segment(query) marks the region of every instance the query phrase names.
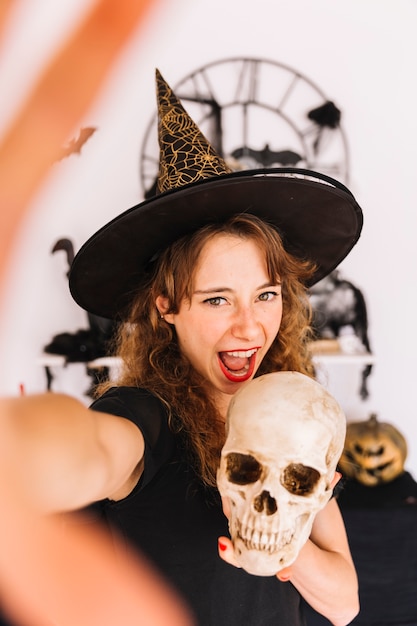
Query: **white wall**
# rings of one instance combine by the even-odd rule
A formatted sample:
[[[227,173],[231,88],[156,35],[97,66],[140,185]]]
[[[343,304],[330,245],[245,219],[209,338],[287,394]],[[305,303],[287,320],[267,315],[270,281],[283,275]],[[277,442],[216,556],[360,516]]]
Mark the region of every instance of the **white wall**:
[[[8,277],[9,283],[0,321],[1,361],[0,394],[17,394],[21,383],[29,393],[45,389],[45,374],[37,362],[43,346],[57,333],[86,327],[86,315],[70,300],[65,279],[66,266],[63,253],[51,254],[52,245],[61,237],[71,237],[77,249],[87,237],[109,219],[143,199],[139,178],[139,155],[143,134],[154,112],[154,70],[157,66],[172,85],[201,65],[230,56],[261,57],[289,65],[311,79],[341,108],[350,152],[350,186],[364,210],[365,226],[359,243],[341,267],[343,274],[363,291],[367,300],[371,342],[377,361],[369,381],[371,396],[365,403],[358,398],[360,367],[334,365],[324,378],[345,409],[349,419],[364,419],[376,411],[380,420],[394,423],[406,437],[409,445],[407,468],[417,477],[417,433],[414,396],[414,364],[417,351],[417,341],[414,326],[417,260],[415,204],[417,199],[415,180],[417,127],[415,77],[417,5],[414,0],[272,0],[212,0],[209,4],[193,0],[157,0],[145,30],[132,40],[113,69],[99,98],[81,124],[97,126],[98,130],[79,155],[54,164],[49,179],[33,201],[16,242]],[[54,48],[63,32],[90,3],[85,0],[25,0],[6,34],[0,54],[0,92],[9,96],[1,102],[3,128],[46,56]],[[80,395],[88,385],[83,368],[76,365],[55,372],[54,389]]]

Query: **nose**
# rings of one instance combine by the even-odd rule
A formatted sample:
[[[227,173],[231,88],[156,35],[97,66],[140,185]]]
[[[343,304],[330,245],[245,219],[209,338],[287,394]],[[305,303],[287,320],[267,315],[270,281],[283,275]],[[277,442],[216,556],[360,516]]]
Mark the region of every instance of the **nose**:
[[[236,338],[248,340],[255,340],[259,335],[259,323],[252,308],[253,307],[241,307],[235,312],[232,328],[232,333]]]
[[[255,510],[259,513],[265,513],[269,516],[274,514],[278,509],[276,500],[272,497],[268,491],[264,490],[254,499],[253,503]]]

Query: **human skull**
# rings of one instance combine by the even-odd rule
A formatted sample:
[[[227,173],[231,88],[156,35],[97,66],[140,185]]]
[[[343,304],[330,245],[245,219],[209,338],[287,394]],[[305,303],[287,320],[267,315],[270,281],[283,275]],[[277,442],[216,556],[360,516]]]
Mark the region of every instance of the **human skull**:
[[[346,419],[336,400],[316,381],[298,372],[278,372],[261,376],[248,383],[231,400],[227,420],[227,437],[222,451],[217,483],[221,496],[230,512],[229,529],[239,565],[249,573],[269,577],[293,563],[309,536],[316,513],[325,506],[332,494],[331,483],[343,448],[346,429]]]

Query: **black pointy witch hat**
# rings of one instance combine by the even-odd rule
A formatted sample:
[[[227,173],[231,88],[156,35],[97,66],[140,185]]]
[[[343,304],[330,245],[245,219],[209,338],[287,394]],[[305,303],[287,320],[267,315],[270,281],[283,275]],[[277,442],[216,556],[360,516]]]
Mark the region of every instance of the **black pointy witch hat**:
[[[215,151],[188,114],[160,73],[156,71],[160,157],[158,181],[158,194],[124,212],[104,226],[84,244],[74,259],[70,273],[70,289],[76,303],[93,314],[110,318],[124,318],[133,296],[144,279],[149,262],[169,245],[182,236],[210,223],[224,221],[236,214],[245,213],[254,214],[271,224],[279,231],[287,250],[297,257],[313,261],[317,268],[308,286],[317,282],[333,270],[348,254],[359,238],[363,223],[362,211],[350,191],[338,181],[317,172],[294,168],[261,169],[232,172],[224,160]]]

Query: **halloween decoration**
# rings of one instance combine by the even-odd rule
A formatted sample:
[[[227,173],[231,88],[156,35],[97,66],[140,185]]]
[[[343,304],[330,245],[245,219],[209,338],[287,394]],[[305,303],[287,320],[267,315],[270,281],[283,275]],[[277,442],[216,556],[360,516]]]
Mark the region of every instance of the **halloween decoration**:
[[[103,333],[98,326],[93,326],[88,329],[81,329],[73,333],[64,332],[54,336],[51,342],[45,346],[44,351],[50,354],[61,355],[65,357],[67,363],[76,362],[89,362],[109,354],[109,350],[107,344],[111,337],[111,333],[107,327]]]
[[[334,398],[317,382],[299,372],[278,372],[258,377],[241,389],[231,400],[227,422],[227,438],[222,451],[217,480],[220,494],[230,505],[229,529],[239,564],[249,573],[264,576],[273,575],[293,562],[309,536],[316,513],[325,506],[332,494],[331,483],[343,446],[345,431],[345,416]]]
[[[218,153],[233,170],[253,169],[275,166],[305,167],[336,178],[347,185],[349,176],[349,159],[347,143],[341,121],[342,112],[323,92],[320,87],[299,71],[275,60],[245,57],[216,60],[196,69],[179,81],[174,88],[176,94],[186,107],[190,115]],[[158,117],[155,113],[146,129],[141,150],[139,169],[144,197],[151,198],[155,193],[158,171],[158,146],[155,139]]]
[[[401,626],[417,624],[417,483],[409,473],[403,469],[407,451],[406,441],[402,434],[391,424],[378,421],[375,414],[365,421],[348,423],[345,448],[340,461],[340,466],[345,476],[344,484],[337,497],[344,520],[352,555],[358,575],[360,603],[361,609],[359,615],[351,622],[352,626]],[[325,626],[330,623],[307,606],[307,626]]]
[[[116,329],[116,324],[110,320],[88,313],[89,329],[81,329],[73,333],[66,332],[55,335],[50,343],[44,347],[44,351],[49,354],[65,356],[65,363],[74,363],[78,362],[87,363],[99,358],[108,356],[110,348],[110,342]],[[110,370],[106,367],[98,368],[86,366],[87,375],[92,379],[92,383],[86,395],[92,397],[95,386],[101,381],[108,380]],[[52,253],[59,251],[65,251],[68,267],[67,277],[74,258],[74,246],[70,239],[62,238],[57,241],[52,249]],[[53,381],[53,376],[50,368],[46,365],[47,389],[51,389]]]
[[[319,107],[309,111],[308,118],[315,122],[317,124],[318,130],[317,136],[313,144],[313,149],[317,155],[320,149],[320,144],[324,133],[324,129],[335,129],[339,127],[341,120],[341,112],[332,101],[328,101]]]
[[[79,134],[77,138],[71,140],[67,145],[62,148],[60,153],[57,158],[57,161],[61,160],[73,154],[80,154],[83,146],[92,135],[97,129],[94,127],[85,127],[80,129]]]
[[[318,126],[322,128],[326,127],[334,129],[340,125],[341,119],[341,111],[337,108],[333,102],[328,101],[319,107],[312,110],[308,114],[308,118],[314,121]]]
[[[347,280],[340,277],[340,273],[336,270],[310,288],[310,299],[313,310],[313,317],[312,326],[317,340],[329,340],[341,338],[343,334],[347,329],[351,330],[356,338],[359,348],[370,353],[372,352],[368,335],[368,322],[366,302],[363,294],[360,289]],[[367,381],[372,369],[372,365],[366,365],[362,372],[362,377],[359,395],[364,401],[369,395]]]
[[[52,249],[52,253],[59,251],[64,251],[66,255],[67,265],[68,265],[67,278],[69,275],[69,269],[71,265],[74,258],[74,248],[73,244],[71,240],[66,238],[62,238],[57,241],[54,245]]]
[[[272,151],[267,143],[262,150],[256,150],[246,147],[236,148],[231,154],[232,157],[238,161],[253,160],[258,166],[265,167],[270,167],[274,165],[291,166],[296,166],[299,162],[303,160],[301,155],[291,150]]]
[[[392,481],[404,472],[404,464],[407,454],[407,446],[405,438],[392,424],[378,421],[376,414],[372,414],[366,421],[348,423],[347,428],[345,445],[340,461],[340,468],[345,476],[352,478],[369,487]]]

